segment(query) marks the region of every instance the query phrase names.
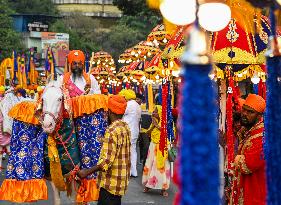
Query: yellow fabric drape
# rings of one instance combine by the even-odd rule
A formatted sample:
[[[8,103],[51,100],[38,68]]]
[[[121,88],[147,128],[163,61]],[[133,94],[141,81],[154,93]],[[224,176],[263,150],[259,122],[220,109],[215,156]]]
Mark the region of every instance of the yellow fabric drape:
[[[148,110],[151,114],[153,112],[154,106],[153,91],[152,84],[148,84]]]
[[[230,7],[231,11],[231,14],[232,18],[236,19],[236,20],[243,28],[245,30],[251,33],[257,33],[257,32],[259,28],[256,28],[254,21],[256,20],[259,25],[262,14],[262,9],[257,8],[253,7],[250,3],[245,0],[226,0],[226,4]]]
[[[62,174],[61,165],[58,152],[54,138],[52,136],[48,136],[47,142],[48,144],[48,155],[50,162],[50,170],[51,178],[56,187],[59,191],[65,191],[66,189],[66,185]]]

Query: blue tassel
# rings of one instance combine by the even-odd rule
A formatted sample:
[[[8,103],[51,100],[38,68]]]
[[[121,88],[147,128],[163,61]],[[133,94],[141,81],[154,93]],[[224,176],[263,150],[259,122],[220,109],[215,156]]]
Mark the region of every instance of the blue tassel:
[[[180,173],[182,192],[181,205],[218,205],[220,201],[219,192],[219,154],[217,136],[217,130],[216,113],[217,111],[215,90],[212,87],[212,83],[208,76],[209,73],[212,67],[211,65],[185,65],[183,77],[182,97],[182,101],[180,117],[181,128],[180,131],[181,141],[180,154],[181,152],[180,162],[181,166]]]
[[[272,58],[267,58],[267,69],[268,73],[267,86],[267,98],[265,120],[265,144],[264,148],[265,152],[267,172],[267,205],[281,205],[281,174],[280,176],[281,170],[281,114],[281,85],[279,80],[277,79],[281,77],[281,57],[274,57]]]
[[[167,107],[167,120],[168,118],[167,127],[167,133],[169,141],[172,142],[174,139],[174,127],[172,111],[172,104],[171,100],[172,102],[171,86],[171,82],[168,82],[168,90]]]
[[[145,85],[145,96],[146,106],[146,110],[150,109],[149,108],[148,99],[148,85]]]
[[[253,90],[254,94],[258,95],[258,84],[253,84]]]
[[[88,73],[90,68],[90,63],[89,54],[90,53],[86,52],[86,56],[85,67],[86,73]]]
[[[162,85],[159,85],[159,89],[158,102],[161,106],[162,103]]]

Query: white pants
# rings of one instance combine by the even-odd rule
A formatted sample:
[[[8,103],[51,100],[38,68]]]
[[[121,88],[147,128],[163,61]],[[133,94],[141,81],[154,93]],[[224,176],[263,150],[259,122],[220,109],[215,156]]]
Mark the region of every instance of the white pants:
[[[137,163],[137,152],[136,148],[137,140],[132,140],[131,145],[131,176],[138,176],[137,171],[137,167],[136,169]]]

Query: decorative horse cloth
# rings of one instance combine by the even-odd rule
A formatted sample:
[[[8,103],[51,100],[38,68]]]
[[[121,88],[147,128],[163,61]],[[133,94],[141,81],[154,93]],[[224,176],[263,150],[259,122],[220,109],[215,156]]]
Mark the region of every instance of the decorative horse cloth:
[[[107,96],[101,95],[87,95],[73,98],[72,101],[74,119],[79,147],[80,151],[80,155],[81,169],[90,168],[96,165],[100,156],[101,142],[108,124],[107,121],[107,116],[105,111],[107,111],[107,104],[108,100]],[[80,191],[78,192],[76,202],[87,202],[94,201],[98,200],[99,194],[99,190],[96,183],[97,174],[92,174],[82,181],[84,192]]]
[[[39,124],[38,120],[34,116],[35,104],[31,102],[22,102],[11,109],[9,116],[15,119],[14,120],[12,128],[11,145],[11,154],[8,161],[6,175],[6,179],[4,180],[0,189],[0,200],[6,200],[19,203],[24,202],[33,202],[39,200],[47,200],[48,196],[46,183],[44,177],[45,172],[44,165],[44,146],[47,136],[42,130],[38,124]]]
[[[11,154],[8,161],[7,169],[6,174],[6,178],[2,184],[0,191],[0,200],[7,200],[18,203],[25,202],[31,202],[39,200],[47,200],[48,196],[46,183],[44,177],[45,172],[44,167],[44,144],[46,140],[47,136],[38,125],[29,124],[18,120],[14,120],[13,125],[13,129],[11,139]]]
[[[69,118],[64,118],[61,127],[58,131],[58,133],[55,137],[56,146],[59,155],[62,172],[63,175],[69,174],[75,167],[77,164],[78,166],[80,162],[80,158],[78,145],[77,138],[74,125]],[[47,142],[45,145],[45,160],[46,172],[45,174],[48,178],[50,175],[50,162],[48,156]]]

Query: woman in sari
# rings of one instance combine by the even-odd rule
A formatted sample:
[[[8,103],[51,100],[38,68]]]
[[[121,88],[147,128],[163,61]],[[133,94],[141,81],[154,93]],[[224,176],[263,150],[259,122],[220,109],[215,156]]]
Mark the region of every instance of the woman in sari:
[[[143,174],[142,182],[145,187],[144,190],[145,193],[152,189],[156,189],[161,190],[161,194],[166,197],[169,195],[167,191],[169,187],[171,174],[170,169],[170,163],[168,160],[168,154],[166,150],[164,153],[164,157],[162,152],[159,148],[161,129],[162,106],[157,105],[152,115],[152,122],[150,127],[147,132],[151,136],[151,140],[147,156],[147,159],[144,167]]]

